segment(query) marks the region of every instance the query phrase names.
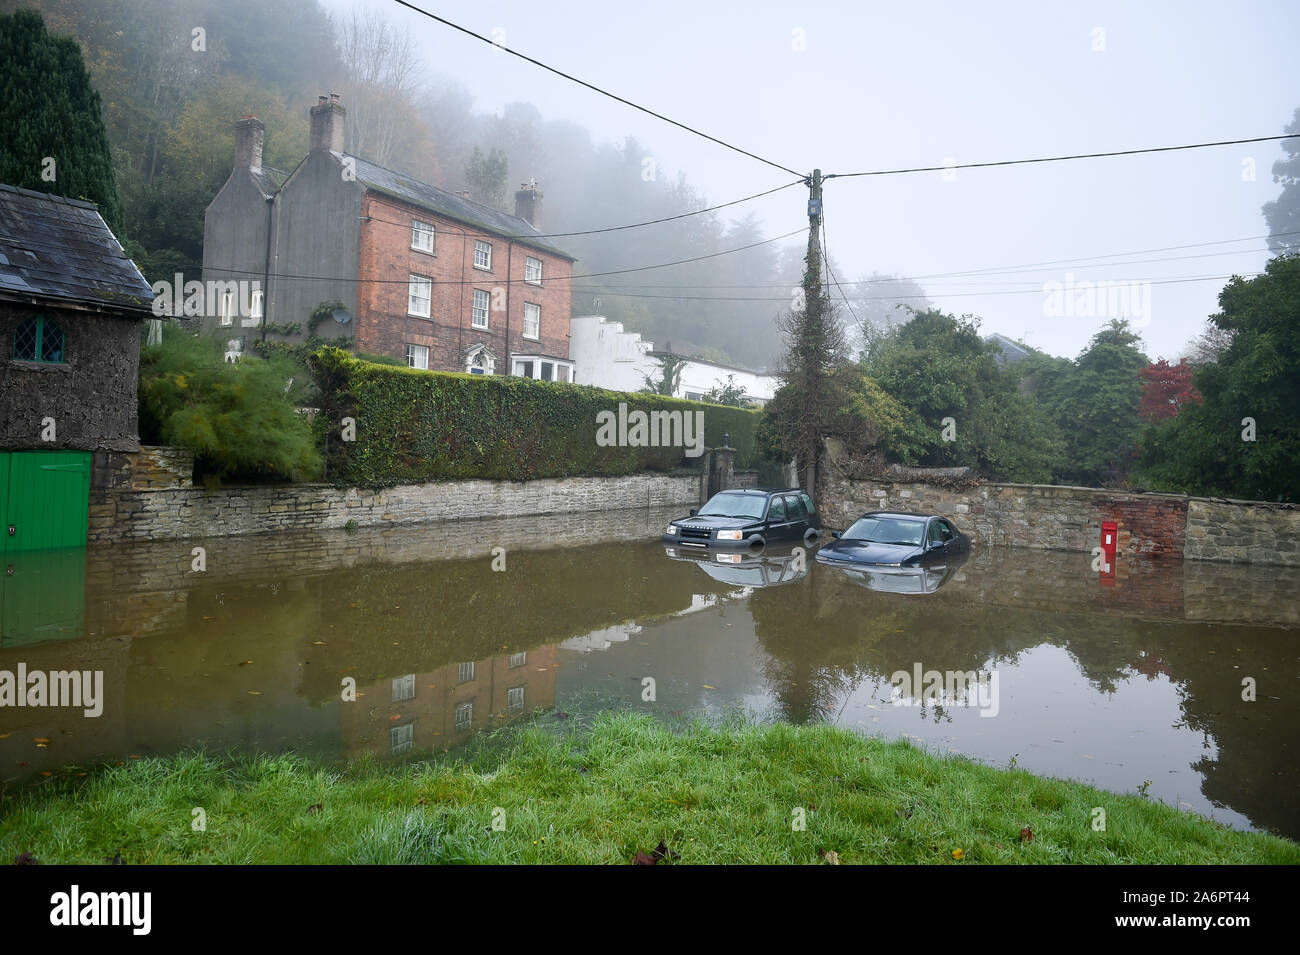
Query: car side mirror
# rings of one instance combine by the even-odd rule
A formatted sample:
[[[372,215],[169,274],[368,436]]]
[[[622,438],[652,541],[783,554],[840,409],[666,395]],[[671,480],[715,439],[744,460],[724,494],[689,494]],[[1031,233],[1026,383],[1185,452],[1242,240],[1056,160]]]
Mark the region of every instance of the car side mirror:
[[[689,512],[689,516],[693,517],[696,516],[697,512],[697,508],[691,508]]]
[[[831,535],[833,539],[841,539],[841,532],[837,531],[832,531]]]

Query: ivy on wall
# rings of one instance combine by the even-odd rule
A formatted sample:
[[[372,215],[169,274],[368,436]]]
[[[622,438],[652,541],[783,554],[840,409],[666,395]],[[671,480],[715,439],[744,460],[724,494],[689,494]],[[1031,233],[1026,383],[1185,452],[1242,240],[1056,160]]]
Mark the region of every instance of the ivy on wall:
[[[626,404],[628,412],[676,411],[688,416],[703,411],[704,447],[720,446],[725,432],[737,452],[736,468],[756,466],[754,433],[757,412],[654,395],[621,393],[588,386],[512,377],[433,372],[369,363],[331,346],[313,351],[308,362],[319,388],[329,426],[327,474],[332,481],[366,487],[456,479],[530,480],[544,478],[624,475],[647,471],[666,471],[700,462],[701,458],[686,458],[684,447],[602,446],[597,443],[599,413],[618,413],[620,404]],[[354,440],[342,440],[342,418],[355,419]]]

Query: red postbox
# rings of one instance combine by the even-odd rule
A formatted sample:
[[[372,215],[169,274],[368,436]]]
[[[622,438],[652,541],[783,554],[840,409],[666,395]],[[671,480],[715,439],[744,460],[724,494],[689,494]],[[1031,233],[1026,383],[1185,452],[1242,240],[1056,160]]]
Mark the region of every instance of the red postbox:
[[[1104,521],[1101,527],[1101,547],[1103,559],[1102,573],[1104,578],[1109,577],[1113,580],[1117,553],[1117,543],[1118,529],[1117,522],[1111,521]]]

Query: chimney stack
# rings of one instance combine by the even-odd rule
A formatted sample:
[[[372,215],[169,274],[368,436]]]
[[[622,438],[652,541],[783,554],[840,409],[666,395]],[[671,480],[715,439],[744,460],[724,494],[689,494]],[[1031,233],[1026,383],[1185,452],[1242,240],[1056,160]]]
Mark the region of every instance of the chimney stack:
[[[345,110],[340,103],[338,94],[318,96],[318,104],[310,109],[311,120],[310,147],[311,151],[324,150],[342,153],[344,144],[344,122]]]
[[[540,222],[542,194],[537,188],[537,184],[534,179],[529,182],[522,184],[520,190],[515,193],[515,216],[527,220],[536,229],[540,229]]]
[[[260,174],[262,170],[262,156],[265,126],[263,122],[254,115],[245,115],[235,125],[235,142],[236,148],[235,169],[248,169],[254,173]]]

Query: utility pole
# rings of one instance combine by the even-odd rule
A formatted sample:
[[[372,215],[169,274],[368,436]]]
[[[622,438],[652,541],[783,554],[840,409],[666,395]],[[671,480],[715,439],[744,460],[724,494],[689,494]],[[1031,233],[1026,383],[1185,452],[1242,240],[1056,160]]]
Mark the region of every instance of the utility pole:
[[[821,277],[822,257],[820,238],[822,215],[822,177],[820,169],[815,169],[808,181],[809,188],[808,215],[810,225],[803,283],[805,346],[811,345],[821,337],[825,306]],[[810,496],[815,496],[821,436],[819,429],[810,435],[805,449],[804,488]],[[816,394],[819,389],[809,387],[813,385],[812,377],[820,374],[821,370],[816,367],[816,353],[813,347],[803,347],[804,374],[809,378],[804,382],[805,395]],[[819,417],[815,401],[813,407],[814,416]]]

